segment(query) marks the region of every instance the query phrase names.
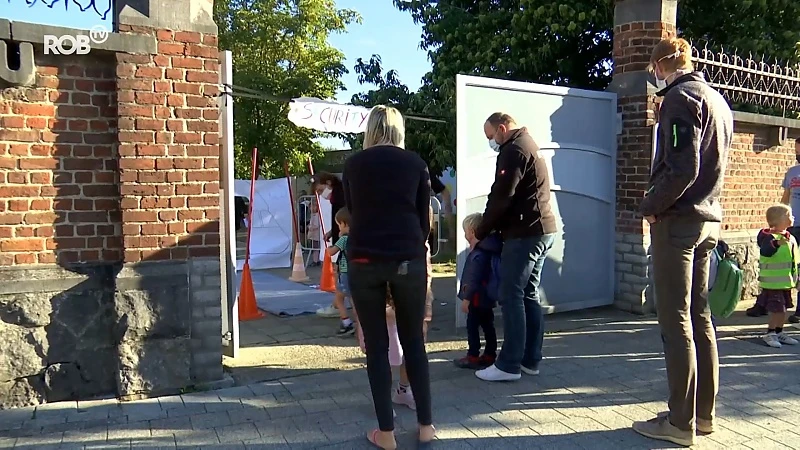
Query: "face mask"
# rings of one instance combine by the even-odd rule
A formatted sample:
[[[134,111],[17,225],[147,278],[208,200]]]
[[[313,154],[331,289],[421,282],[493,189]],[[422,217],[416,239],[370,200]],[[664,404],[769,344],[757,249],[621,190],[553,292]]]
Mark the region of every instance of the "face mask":
[[[499,144],[494,140],[496,139],[492,139],[489,141],[489,145],[492,150],[496,152],[499,152],[500,150],[500,144]]]
[[[658,90],[662,90],[666,88],[667,87],[667,83],[666,80],[663,80],[656,78],[656,86]]]
[[[330,196],[332,191],[330,188],[326,187],[323,191],[321,195],[323,198],[328,199],[329,199]]]

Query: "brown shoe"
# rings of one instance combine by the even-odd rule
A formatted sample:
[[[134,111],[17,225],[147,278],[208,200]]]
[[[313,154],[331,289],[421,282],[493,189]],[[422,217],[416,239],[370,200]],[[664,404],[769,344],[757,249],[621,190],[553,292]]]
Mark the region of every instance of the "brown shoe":
[[[633,430],[646,437],[653,439],[671,442],[682,446],[689,447],[695,444],[695,437],[694,432],[681,430],[672,425],[669,420],[668,416],[664,417],[657,416],[656,418],[646,421],[634,422],[633,426]]]
[[[704,435],[711,434],[715,431],[713,419],[712,420],[704,419],[698,417],[696,420],[696,428],[697,434]],[[660,418],[665,418],[669,416],[669,412],[665,411],[666,412],[659,413],[658,416]]]

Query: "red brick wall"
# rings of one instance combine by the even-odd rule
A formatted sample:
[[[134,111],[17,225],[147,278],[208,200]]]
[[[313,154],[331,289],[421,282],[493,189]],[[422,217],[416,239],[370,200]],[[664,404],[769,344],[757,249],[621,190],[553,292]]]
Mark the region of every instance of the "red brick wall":
[[[766,208],[780,201],[782,192],[781,184],[787,168],[796,164],[794,145],[794,141],[789,141],[785,147],[768,150],[767,138],[768,128],[754,125],[750,126],[737,123],[733,146],[729,160],[721,203],[724,210],[723,230],[753,230],[764,226]]]
[[[216,35],[158,30],[158,55],[135,55],[94,52],[86,56],[36,56],[37,74],[35,87],[13,87],[0,90],[0,266],[30,264],[159,259],[182,259],[219,253],[219,207],[218,64]],[[151,33],[155,31],[126,27],[123,32]]]
[[[108,58],[51,56],[37,59],[36,86],[31,88],[12,88],[0,90],[0,265],[47,263],[82,261],[117,260],[121,258],[119,199],[116,150],[113,66]]]

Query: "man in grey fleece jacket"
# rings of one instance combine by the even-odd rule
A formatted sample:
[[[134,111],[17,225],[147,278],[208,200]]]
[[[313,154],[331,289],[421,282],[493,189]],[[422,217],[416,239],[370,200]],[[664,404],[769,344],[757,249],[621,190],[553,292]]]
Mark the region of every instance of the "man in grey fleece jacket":
[[[652,62],[657,80],[669,83],[657,93],[663,100],[659,113],[659,129],[656,154],[648,191],[640,206],[640,211],[650,224],[653,277],[658,319],[663,338],[669,389],[669,411],[649,421],[634,423],[634,430],[646,436],[687,446],[695,443],[695,429],[706,434],[714,431],[715,399],[718,389],[719,364],[716,340],[707,299],[710,253],[718,242],[722,212],[719,199],[733,134],[733,115],[725,99],[707,84],[703,74],[692,70],[690,45],[681,39],[672,38],[662,41],[654,50]]]

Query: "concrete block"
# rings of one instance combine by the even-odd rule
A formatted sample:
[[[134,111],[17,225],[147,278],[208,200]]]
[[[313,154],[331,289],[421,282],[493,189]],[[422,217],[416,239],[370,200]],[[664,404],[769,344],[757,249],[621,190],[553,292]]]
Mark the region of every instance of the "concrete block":
[[[221,307],[217,306],[218,307],[208,307],[204,308],[203,313],[206,318],[213,319],[220,319],[221,317],[222,311]]]
[[[108,38],[104,43],[92,43],[92,51],[107,51],[140,54],[157,54],[157,44],[155,36],[148,35],[132,34],[109,33]],[[10,23],[10,35],[16,41],[43,44],[45,35],[54,35],[58,36],[88,34],[88,30],[15,21]]]
[[[213,0],[174,0],[167,2],[160,0],[129,0],[125,2],[117,2],[117,16],[120,24],[150,27],[158,29],[168,29],[178,31],[192,31],[210,34],[217,34],[218,29],[213,20]]]
[[[218,290],[221,286],[221,276],[219,275],[206,275],[203,279],[203,285],[207,287],[216,287]]]
[[[191,292],[193,306],[206,306],[221,305],[221,291],[217,289],[212,289],[208,290],[204,289],[193,289]]]

